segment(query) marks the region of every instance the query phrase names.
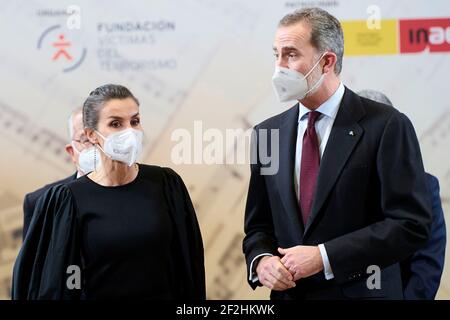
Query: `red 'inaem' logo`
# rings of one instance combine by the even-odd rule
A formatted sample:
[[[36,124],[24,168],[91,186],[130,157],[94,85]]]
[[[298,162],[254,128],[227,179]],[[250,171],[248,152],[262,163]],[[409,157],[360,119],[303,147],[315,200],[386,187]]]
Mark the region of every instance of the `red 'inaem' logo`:
[[[400,31],[400,53],[415,53],[424,51],[428,48],[430,52],[450,52],[450,18],[438,18],[436,19],[407,19],[399,21]]]

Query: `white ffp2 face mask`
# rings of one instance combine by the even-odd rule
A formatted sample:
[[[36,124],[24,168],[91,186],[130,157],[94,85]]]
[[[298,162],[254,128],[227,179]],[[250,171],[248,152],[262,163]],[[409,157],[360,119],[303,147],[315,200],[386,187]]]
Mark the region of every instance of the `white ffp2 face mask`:
[[[106,138],[101,134],[97,131],[96,131],[104,140],[104,144],[103,148],[99,145],[100,150],[107,156],[111,159],[125,163],[129,166],[133,165],[136,161],[142,151],[142,146],[143,132],[132,128],[130,128],[125,130],[108,135]]]
[[[300,100],[304,98],[310,92],[317,88],[322,82],[325,74],[322,74],[316,83],[310,88],[308,87],[307,78],[316,67],[327,52],[325,52],[318,60],[306,75],[304,75],[298,71],[282,67],[276,66],[274,74],[272,78],[272,84],[280,102],[284,102],[292,100]]]
[[[90,147],[83,150],[81,152],[75,147],[73,143],[72,142],[72,146],[77,153],[79,153],[78,160],[78,165],[79,170],[86,174],[92,171],[93,171],[101,165],[101,161],[100,157],[96,157],[94,156],[95,152],[95,147]]]

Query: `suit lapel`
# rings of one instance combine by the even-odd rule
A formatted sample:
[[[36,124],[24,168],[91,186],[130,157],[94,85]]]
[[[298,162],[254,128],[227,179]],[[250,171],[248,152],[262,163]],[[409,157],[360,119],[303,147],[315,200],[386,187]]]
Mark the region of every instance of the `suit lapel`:
[[[294,168],[296,144],[297,135],[298,117],[298,103],[280,120],[279,133],[280,142],[279,149],[280,162],[279,171],[276,177],[278,188],[283,205],[289,218],[288,222],[294,224],[294,230],[299,230],[298,234],[301,238],[304,228],[303,223],[300,218],[300,211],[297,198],[295,194],[294,181]]]
[[[323,155],[321,160],[316,190],[310,217],[307,222],[304,236],[306,236],[324,203],[337,180],[348,159],[364,132],[358,121],[364,116],[365,112],[357,95],[350,90],[346,88],[345,92],[334,123]]]

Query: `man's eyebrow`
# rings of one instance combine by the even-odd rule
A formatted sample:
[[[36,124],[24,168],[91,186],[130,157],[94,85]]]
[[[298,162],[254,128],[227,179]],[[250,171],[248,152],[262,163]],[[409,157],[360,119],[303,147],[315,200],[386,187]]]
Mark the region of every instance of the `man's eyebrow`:
[[[291,52],[289,51],[301,52],[296,47],[290,46],[285,46],[281,47],[281,52]],[[278,52],[277,48],[274,45],[273,50],[274,52]]]
[[[282,50],[287,51],[299,51],[296,47],[290,46],[285,46],[281,48]]]

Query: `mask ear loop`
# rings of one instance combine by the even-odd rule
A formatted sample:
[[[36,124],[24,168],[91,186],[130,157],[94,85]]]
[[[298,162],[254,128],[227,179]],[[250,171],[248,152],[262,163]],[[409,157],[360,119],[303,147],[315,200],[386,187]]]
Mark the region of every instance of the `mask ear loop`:
[[[75,147],[75,143],[74,145],[73,141],[72,139],[71,144],[72,147],[78,154],[82,153]]]
[[[311,92],[317,88],[322,82],[322,80],[324,76],[324,74],[322,74],[320,79],[306,92],[305,97]],[[319,63],[321,60],[328,52],[324,52],[313,67],[308,73],[305,77],[305,79],[315,68]]]
[[[81,152],[76,148],[74,142],[73,144],[73,140],[72,139],[71,144],[72,148],[79,154],[81,154]],[[82,172],[84,173],[83,169],[82,171],[78,164],[77,162],[76,166],[77,170]]]
[[[108,157],[111,158],[104,150],[100,145],[98,142],[95,146],[96,147],[95,149],[96,151],[98,147],[103,153],[104,154]],[[96,130],[94,131],[103,139],[104,139],[105,142],[106,140],[106,139],[101,133]],[[95,156],[95,153],[94,154]]]
[[[305,76],[305,80],[307,78],[320,62],[323,57],[329,52],[327,51],[325,52],[324,52],[314,65],[310,70]]]

